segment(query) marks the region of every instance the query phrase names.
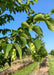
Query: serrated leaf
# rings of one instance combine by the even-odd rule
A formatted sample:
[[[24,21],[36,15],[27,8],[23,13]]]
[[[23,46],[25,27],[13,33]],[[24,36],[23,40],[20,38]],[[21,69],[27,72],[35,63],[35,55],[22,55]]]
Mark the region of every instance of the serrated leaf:
[[[35,47],[36,45],[37,50],[39,50],[41,46],[41,41],[37,39],[34,41]]]
[[[36,22],[45,21],[45,18],[44,17],[41,13],[39,14],[34,15],[33,22],[33,23]]]
[[[19,54],[20,59],[22,59],[22,51],[19,45],[18,44],[14,44],[14,46],[17,50]]]
[[[37,3],[37,0],[34,0],[35,3]]]
[[[25,38],[24,37],[20,37],[20,44],[22,47],[23,48],[26,46],[27,42]]]
[[[54,7],[51,11],[51,14],[54,14]]]
[[[5,55],[6,52],[6,46],[8,46],[4,43],[2,43],[2,48],[4,52]]]
[[[29,26],[27,22],[22,22],[21,24],[22,28],[29,28]]]
[[[24,34],[26,33],[21,33],[20,36],[25,37],[27,39],[28,39],[28,35]]]
[[[12,30],[12,36],[16,36],[14,35],[18,34],[19,31],[17,30]]]
[[[36,13],[32,10],[30,10],[28,16],[31,16],[29,15]]]
[[[8,44],[7,44],[5,56],[6,58],[8,56],[9,52],[12,48],[13,45],[10,43]]]
[[[43,37],[43,33],[40,27],[36,25],[31,25],[33,26],[32,29],[34,31],[42,38]]]
[[[54,19],[53,19],[49,17],[47,18],[46,19],[46,23],[48,28],[52,31],[54,31]]]

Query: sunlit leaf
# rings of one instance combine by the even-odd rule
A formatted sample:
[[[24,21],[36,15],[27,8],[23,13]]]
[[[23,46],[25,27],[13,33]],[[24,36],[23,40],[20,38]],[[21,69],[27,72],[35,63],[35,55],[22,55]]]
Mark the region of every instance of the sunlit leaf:
[[[37,3],[37,0],[35,0],[33,1]]]
[[[48,28],[52,31],[54,31],[54,19],[53,19],[49,17],[47,18],[46,19],[46,23]]]
[[[29,26],[27,22],[22,22],[21,24],[22,28],[29,28]]]
[[[41,45],[41,41],[37,39],[34,41],[34,42],[37,49],[38,51],[40,49]]]
[[[8,56],[9,52],[12,48],[13,44],[9,43],[10,44],[7,44],[5,56],[6,58]]]
[[[51,11],[51,14],[54,14],[54,7]]]
[[[33,26],[32,30],[36,32],[41,38],[43,37],[43,33],[40,27],[36,25],[33,25]]]
[[[45,21],[45,19],[43,15],[44,14],[39,13],[41,14],[38,14],[34,15],[33,22]]]

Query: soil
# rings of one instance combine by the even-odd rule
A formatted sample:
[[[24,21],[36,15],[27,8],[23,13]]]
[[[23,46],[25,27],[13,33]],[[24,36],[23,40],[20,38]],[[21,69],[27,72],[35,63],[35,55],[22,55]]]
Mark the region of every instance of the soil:
[[[38,67],[33,71],[31,75],[48,75],[48,71],[49,69],[48,64],[49,66],[48,60],[48,56],[46,56],[46,58],[41,62],[43,63],[40,63]],[[21,69],[26,66],[32,63],[33,62],[35,61],[28,61],[30,62],[25,62],[19,65],[16,64],[14,67],[10,67],[10,68],[1,72],[0,71],[0,75],[8,75],[6,74],[10,75],[12,75],[10,74],[15,72],[19,69]]]
[[[46,58],[41,62],[43,63],[39,63],[41,64],[34,70],[36,71],[33,71],[32,75],[48,75],[49,66],[48,68],[49,65],[48,60],[48,56],[46,56]]]
[[[0,75],[12,75],[12,73],[14,73],[20,69],[21,69],[26,66],[34,62],[35,61],[31,60],[31,57],[27,57],[25,58],[21,59],[23,60],[17,60],[11,63],[14,65],[12,66],[11,67],[4,70],[0,72]],[[15,64],[19,62],[20,62],[20,64]]]

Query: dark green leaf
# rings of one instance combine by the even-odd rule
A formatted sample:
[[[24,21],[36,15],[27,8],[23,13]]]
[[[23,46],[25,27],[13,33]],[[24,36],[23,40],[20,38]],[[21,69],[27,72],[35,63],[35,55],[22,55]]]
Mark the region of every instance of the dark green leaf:
[[[22,58],[22,51],[19,45],[18,44],[14,44],[14,45],[18,52],[20,57],[21,60]]]
[[[51,14],[54,14],[54,7],[51,11]]]

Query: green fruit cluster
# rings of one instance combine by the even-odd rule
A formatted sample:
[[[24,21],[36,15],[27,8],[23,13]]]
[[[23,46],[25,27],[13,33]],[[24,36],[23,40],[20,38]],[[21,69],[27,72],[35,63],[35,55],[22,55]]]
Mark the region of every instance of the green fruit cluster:
[[[14,48],[11,52],[11,61],[14,61],[16,58],[16,50]]]

